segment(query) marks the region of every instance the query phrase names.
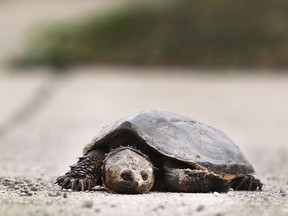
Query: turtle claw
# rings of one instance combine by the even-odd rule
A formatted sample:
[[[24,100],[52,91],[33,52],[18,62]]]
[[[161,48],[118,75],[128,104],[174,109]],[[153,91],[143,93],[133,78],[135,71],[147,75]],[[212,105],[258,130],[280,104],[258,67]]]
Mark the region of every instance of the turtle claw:
[[[66,176],[64,175],[62,176],[60,176],[57,178],[55,183],[60,185],[61,187],[62,182],[65,180]]]
[[[55,183],[62,187],[62,189],[64,188],[68,188],[70,184],[70,179],[66,177],[68,176],[63,175],[65,176],[60,176],[57,178]]]
[[[82,178],[79,182],[81,187],[81,191],[84,191],[85,189],[84,180]]]
[[[88,179],[88,190],[89,192],[92,188],[92,185],[91,187],[92,183],[91,180]]]
[[[69,179],[69,186],[68,184],[65,188],[64,186],[65,189],[70,189],[70,187],[72,191],[78,191],[79,189],[79,180],[78,179],[70,178]]]
[[[247,175],[245,176],[231,180],[230,185],[234,190],[244,190],[253,191],[258,190],[256,189],[262,190],[263,183],[258,179],[251,175]]]
[[[260,192],[262,189],[263,184],[259,179],[255,179],[256,185],[257,185],[256,188],[257,190],[257,186]]]
[[[76,190],[75,184],[76,186],[75,181],[73,178],[71,181],[71,187],[72,191]]]
[[[83,191],[87,190],[90,191],[96,184],[97,183],[88,178],[75,178],[68,176],[64,175],[57,178],[55,183],[59,185],[63,189],[70,189],[73,191]]]
[[[71,189],[73,191],[81,191],[90,190],[99,183],[101,182],[102,169],[102,165],[105,155],[103,151],[104,150],[101,150],[97,149],[84,156],[79,157],[79,159],[77,163],[70,166],[70,170],[63,175],[58,177],[56,180],[56,184],[57,184],[63,188],[67,189]]]
[[[70,183],[70,179],[69,178],[65,178],[63,182],[62,183],[62,188],[69,188]]]

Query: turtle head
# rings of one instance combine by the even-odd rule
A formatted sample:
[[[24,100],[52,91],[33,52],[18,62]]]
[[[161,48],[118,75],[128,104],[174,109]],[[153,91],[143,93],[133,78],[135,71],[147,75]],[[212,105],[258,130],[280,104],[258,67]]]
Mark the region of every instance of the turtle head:
[[[103,169],[103,173],[102,178],[104,186],[110,190],[119,193],[145,193],[149,191],[153,185],[154,179],[153,166],[149,160],[145,155],[138,151],[132,148],[128,147],[119,147],[113,151],[108,154],[104,162]]]

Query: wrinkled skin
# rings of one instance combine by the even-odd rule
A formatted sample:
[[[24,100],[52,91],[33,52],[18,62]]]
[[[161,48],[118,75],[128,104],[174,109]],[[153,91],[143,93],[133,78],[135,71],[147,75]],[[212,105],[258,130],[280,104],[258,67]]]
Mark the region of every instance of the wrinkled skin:
[[[71,188],[72,190],[79,191],[91,190],[94,186],[103,184],[108,190],[118,193],[146,193],[150,190],[154,183],[154,179],[153,166],[147,157],[139,151],[129,147],[120,147],[109,153],[104,161],[105,153],[102,149],[97,149],[91,152],[87,155],[79,158],[77,164],[70,166],[71,170],[64,175],[57,178],[56,183],[63,188],[67,189]]]
[[[144,156],[139,152],[133,149],[126,149],[124,150],[120,149],[113,152],[106,157],[103,168],[103,183],[108,190],[118,193],[146,193],[150,190],[153,185],[154,181],[153,167],[150,161]]]
[[[157,179],[153,171],[154,168],[148,157],[134,148],[122,146],[113,150],[107,155],[103,149],[95,149],[85,156],[80,158],[77,164],[70,166],[71,170],[64,175],[57,178],[56,183],[63,188],[78,191],[91,190],[94,186],[103,184],[108,190],[117,193],[146,193],[150,191]],[[165,191],[200,193],[205,193],[213,191],[222,192],[227,192],[230,187],[236,190],[261,190],[263,185],[259,179],[255,179],[254,176],[248,175],[234,179],[230,181],[224,179],[219,175],[213,172],[206,170],[199,170],[188,167],[185,163],[164,158],[163,165],[164,172],[162,177],[158,179],[158,184],[164,185]]]

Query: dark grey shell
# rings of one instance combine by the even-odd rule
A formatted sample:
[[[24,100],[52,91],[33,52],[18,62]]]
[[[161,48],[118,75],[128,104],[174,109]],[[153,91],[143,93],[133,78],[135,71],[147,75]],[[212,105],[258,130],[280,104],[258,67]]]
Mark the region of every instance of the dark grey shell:
[[[139,139],[144,146],[146,144],[157,151],[161,154],[166,156],[186,163],[201,169],[207,169],[216,173],[234,176],[250,174],[254,173],[254,169],[242,153],[237,145],[221,131],[189,118],[174,113],[151,110],[139,113],[129,117],[120,120],[104,128],[94,140],[83,148],[83,153],[85,154],[94,149],[104,145],[111,145],[111,141],[114,136],[113,147],[119,146],[129,142],[129,137],[122,139],[120,135],[127,131]],[[115,138],[117,136],[121,138]]]

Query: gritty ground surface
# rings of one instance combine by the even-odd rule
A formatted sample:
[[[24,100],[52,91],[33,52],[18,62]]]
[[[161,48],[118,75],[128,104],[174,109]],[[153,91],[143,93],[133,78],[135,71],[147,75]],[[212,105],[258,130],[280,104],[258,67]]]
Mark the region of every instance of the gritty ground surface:
[[[13,75],[3,74],[0,82],[2,107],[1,105],[0,173],[0,215],[46,215],[81,215],[92,213],[99,215],[243,215],[288,215],[287,145],[288,110],[288,75],[237,75],[218,76],[210,74],[189,74],[173,69],[167,74],[161,73],[161,69],[141,69],[97,68],[74,68],[82,73],[72,73],[59,76],[44,74]],[[264,183],[263,192],[242,192],[230,191],[224,194],[213,193],[207,194],[159,193],[155,192],[143,195],[121,195],[111,194],[99,188],[91,192],[78,192],[62,191],[53,182],[57,176],[63,174],[81,153],[82,147],[105,125],[122,117],[146,109],[168,110],[187,115],[223,130],[235,141],[256,169],[257,175]]]
[[[217,215],[288,215],[288,171],[287,167],[288,159],[287,131],[288,127],[288,75],[257,71],[218,74],[188,69],[148,68],[144,69],[117,67],[85,67],[72,69],[67,73],[56,75],[52,73],[45,73],[45,69],[39,69],[18,73],[13,73],[0,65],[0,215],[86,215],[90,214],[101,215]],[[201,194],[163,193],[154,192],[142,195],[119,195],[108,193],[100,187],[90,192],[80,192],[62,191],[53,183],[56,177],[67,171],[69,165],[73,164],[81,154],[82,147],[93,138],[102,127],[120,118],[147,109],[154,109],[171,111],[185,115],[222,130],[237,143],[258,172],[256,176],[264,182],[263,192],[244,192],[232,191],[222,194],[217,193]],[[33,19],[22,17],[9,28],[4,20],[11,20],[13,8],[15,13],[21,15],[20,1],[0,1],[1,28],[5,30],[5,34],[1,34],[0,43],[6,51],[0,50],[0,58],[14,49],[13,43],[19,43],[20,34],[26,26],[38,17],[42,18],[45,14],[62,17],[61,6],[66,18],[78,12],[76,1],[72,1],[74,5],[69,12],[65,12],[65,3],[56,3],[58,10],[53,10],[53,4],[47,3],[40,4],[41,1],[24,1],[37,4],[37,11],[23,3],[22,7],[35,15]],[[91,0],[89,5],[78,7],[83,11],[88,10],[93,4]],[[99,6],[102,1],[96,1]]]

